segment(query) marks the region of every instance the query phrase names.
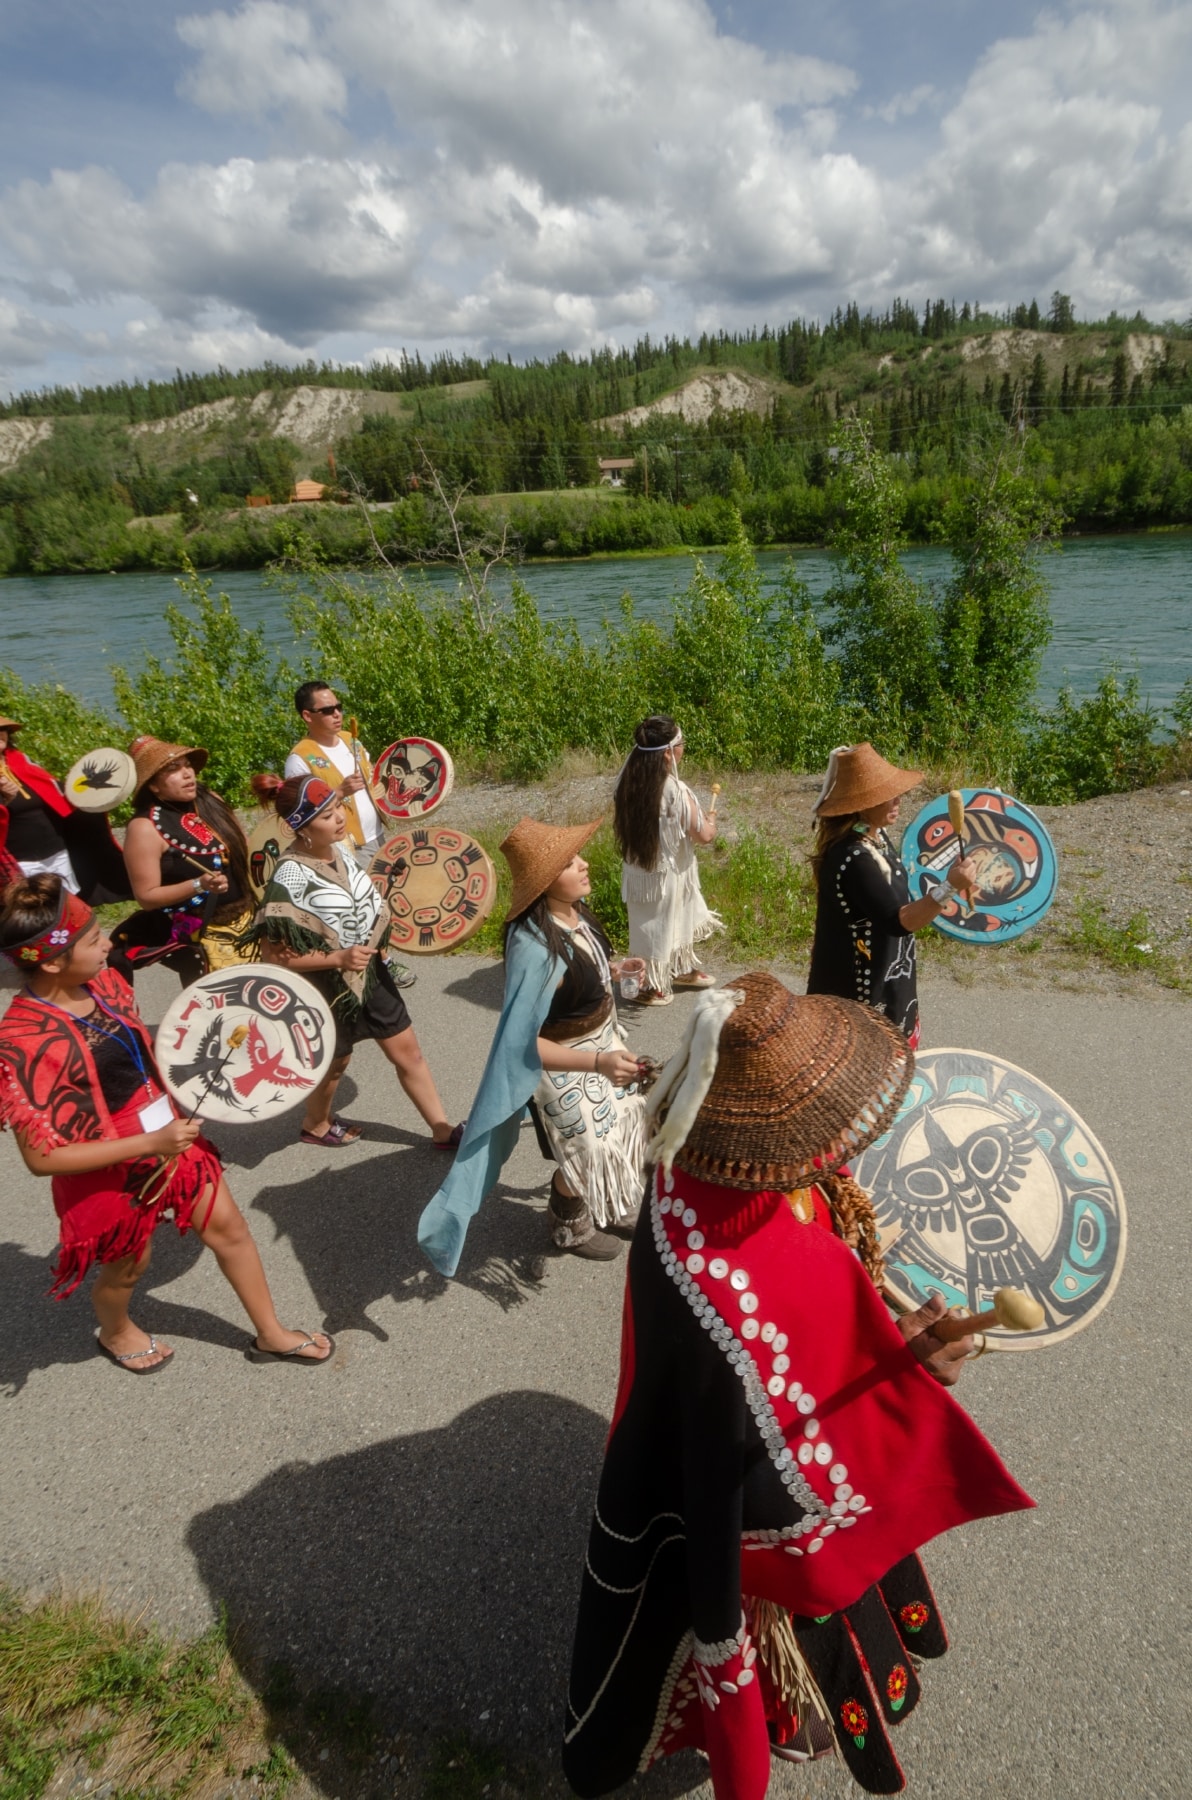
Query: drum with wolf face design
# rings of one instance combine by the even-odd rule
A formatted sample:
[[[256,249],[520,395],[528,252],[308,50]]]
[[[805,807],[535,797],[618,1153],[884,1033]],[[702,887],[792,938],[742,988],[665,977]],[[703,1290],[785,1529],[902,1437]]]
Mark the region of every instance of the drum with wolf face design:
[[[334,1055],[336,1033],[327,1001],[305,977],[280,967],[255,964],[217,970],[203,976],[179,993],[161,1021],[154,1046],[165,1086],[184,1114],[195,1112],[207,1120],[242,1123],[282,1114],[307,1100],[328,1069]]]
[[[961,789],[965,807],[965,840],[962,848],[950,820],[946,793],[927,803],[906,828],[901,845],[912,901],[946,879],[949,869],[962,853],[976,863],[977,875],[976,903],[967,912],[958,900],[952,899],[933,923],[942,933],[974,944],[1000,943],[1017,937],[1042,919],[1054,900],[1057,882],[1057,861],[1053,842],[1039,818],[1021,802],[995,789]]]
[[[405,826],[390,837],[371,863],[369,874],[388,903],[391,919],[390,946],[396,953],[437,954],[462,944],[485,922],[496,900],[497,884],[494,867],[484,848],[465,832],[434,824]]]
[[[1031,1333],[989,1332],[990,1348],[1024,1349],[1058,1343],[1085,1327],[1109,1302],[1119,1279],[1127,1243],[1126,1209],[1120,1182],[1102,1146],[1074,1109],[1036,1077],[986,1052],[939,1048],[919,1054],[912,1083],[893,1128],[866,1150],[852,1167],[858,1182],[870,1192],[886,1247],[886,1284],[912,1309],[936,1292],[966,1311],[979,1312],[990,1306],[995,1288],[1022,1288],[1044,1307],[1044,1323]]]
[[[454,781],[454,766],[448,751],[435,741],[421,736],[400,739],[386,747],[376,759],[372,781],[372,795],[377,809],[387,820],[401,823],[425,818],[449,797]]]

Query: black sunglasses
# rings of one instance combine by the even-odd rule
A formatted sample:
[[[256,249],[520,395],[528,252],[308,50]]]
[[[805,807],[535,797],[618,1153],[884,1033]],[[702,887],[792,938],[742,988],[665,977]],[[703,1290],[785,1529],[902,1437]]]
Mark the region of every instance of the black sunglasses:
[[[308,709],[320,715],[329,715],[343,711],[342,703],[338,702],[331,705],[324,706]]]

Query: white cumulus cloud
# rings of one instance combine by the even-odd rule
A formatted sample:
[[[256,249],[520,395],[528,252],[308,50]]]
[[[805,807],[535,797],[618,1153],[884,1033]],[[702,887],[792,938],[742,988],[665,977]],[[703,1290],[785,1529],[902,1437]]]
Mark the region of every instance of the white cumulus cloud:
[[[852,70],[812,57],[770,53],[721,29],[702,0],[243,0],[242,6],[182,17],[185,98],[228,123],[229,151],[221,160],[163,162],[137,191],[100,165],[65,169],[0,190],[0,234],[13,298],[29,313],[82,335],[96,307],[124,312],[112,354],[129,355],[128,319],[140,320],[142,346],[168,345],[170,360],[209,361],[217,343],[361,355],[377,344],[579,351],[616,337],[820,311],[850,296],[867,305],[940,293],[997,304],[1063,289],[1084,310],[1192,311],[1192,107],[1180,78],[1192,48],[1192,0],[1105,0],[1041,15],[1031,32],[991,42],[947,101],[929,81],[891,98],[862,91]],[[913,119],[918,166],[886,168],[869,122]],[[236,135],[264,124],[284,133],[268,153],[244,154]],[[7,366],[43,355],[27,324],[13,339]]]

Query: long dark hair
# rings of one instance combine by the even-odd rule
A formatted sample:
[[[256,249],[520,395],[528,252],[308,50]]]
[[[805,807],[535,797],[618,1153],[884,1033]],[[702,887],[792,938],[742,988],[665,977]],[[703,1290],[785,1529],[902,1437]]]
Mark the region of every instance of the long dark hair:
[[[244,895],[251,895],[253,891],[249,873],[249,851],[246,837],[234,812],[222,798],[200,781],[196,785],[196,794],[192,809],[224,843],[235,881]],[[152,791],[147,781],[136,796],[136,814],[146,817],[154,804],[178,804],[161,801]]]
[[[552,958],[561,958],[566,968],[570,969],[576,953],[571,932],[561,927],[550,908],[547,896],[544,892],[518,915],[507,920],[504,930],[503,951],[507,957],[511,937],[514,932],[524,926],[534,931],[543,942]],[[584,900],[577,901],[577,911],[581,919],[593,926],[604,935],[598,921]]]
[[[850,834],[861,820],[861,815],[856,812],[836,816],[817,819],[815,840],[809,860],[817,883],[827,850]]]
[[[647,871],[657,867],[660,844],[660,818],[662,794],[669,771],[665,752],[658,746],[669,746],[679,733],[676,722],[667,715],[652,715],[641,722],[634,731],[634,746],[618,781],[614,796],[614,834],[623,859]]]

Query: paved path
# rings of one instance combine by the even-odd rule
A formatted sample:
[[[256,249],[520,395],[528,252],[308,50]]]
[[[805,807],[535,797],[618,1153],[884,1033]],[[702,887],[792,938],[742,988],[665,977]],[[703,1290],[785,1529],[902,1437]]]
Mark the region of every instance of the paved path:
[[[171,1371],[137,1386],[93,1354],[89,1306],[43,1299],[54,1234],[46,1189],[26,1174],[9,1139],[0,1140],[0,1418],[0,1578],[22,1587],[102,1584],[114,1603],[142,1607],[183,1633],[202,1628],[222,1601],[258,1650],[290,1660],[316,1683],[372,1689],[408,1728],[458,1722],[552,1763],[580,1562],[615,1375],[622,1271],[551,1256],[542,1272],[544,1168],[529,1131],[472,1233],[460,1280],[447,1285],[424,1267],[414,1243],[414,1221],[444,1171],[376,1052],[364,1047],[343,1090],[351,1116],[371,1122],[360,1146],[337,1154],[300,1148],[289,1119],[257,1134],[220,1129],[232,1186],[253,1223],[285,1322],[337,1333],[335,1367],[316,1373],[246,1364],[244,1323],[210,1256],[163,1229],[138,1317],[178,1348]],[[1122,1177],[1130,1208],[1130,1259],[1109,1313],[1065,1349],[983,1361],[966,1374],[961,1394],[1040,1505],[1032,1516],[971,1527],[928,1552],[954,1651],[927,1674],[924,1706],[898,1735],[913,1793],[928,1800],[1003,1800],[1004,1795],[1187,1800],[1189,1741],[1187,1419],[1188,1200],[1183,1148],[1192,1064],[1192,1006],[1170,999],[1115,1001],[1052,989],[1034,994],[939,982],[924,994],[928,1043],[986,1047],[1030,1069],[1061,1092],[1100,1134]],[[410,1008],[452,1117],[467,1111],[500,1000],[500,967],[461,957],[422,964]],[[856,1791],[833,1769],[775,1773],[775,1796],[834,1796]],[[666,1055],[686,1017],[684,1000],[644,1018],[634,1042]],[[643,1784],[650,1796],[698,1788],[703,1766],[691,1758]],[[175,991],[172,977],[146,976],[141,1000],[155,1018]]]

